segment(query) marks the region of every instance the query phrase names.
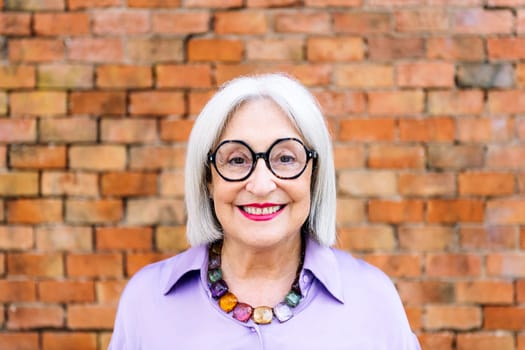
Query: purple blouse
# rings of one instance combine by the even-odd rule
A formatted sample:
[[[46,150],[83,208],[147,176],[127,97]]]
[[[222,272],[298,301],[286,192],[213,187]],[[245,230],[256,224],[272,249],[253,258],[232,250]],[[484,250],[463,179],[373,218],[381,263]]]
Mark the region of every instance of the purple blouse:
[[[216,301],[211,297],[206,281],[207,249],[204,245],[195,247],[173,257],[147,266],[133,276],[121,296],[109,350],[240,349],[288,349],[405,350],[420,350],[420,346],[408,323],[404,309],[394,286],[388,277],[378,269],[337,249],[323,247],[310,238],[307,243],[303,268],[300,277],[300,286],[304,297],[294,311],[294,318],[280,324],[274,317],[272,324],[258,325],[251,320],[246,323],[239,322],[220,309]]]

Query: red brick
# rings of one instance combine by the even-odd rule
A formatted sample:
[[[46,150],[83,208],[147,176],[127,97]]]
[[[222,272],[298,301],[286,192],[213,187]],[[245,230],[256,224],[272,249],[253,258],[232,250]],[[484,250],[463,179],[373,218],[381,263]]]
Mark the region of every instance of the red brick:
[[[214,14],[214,31],[218,34],[264,34],[268,29],[268,20],[264,11],[232,11],[230,12],[218,12]]]
[[[213,8],[235,8],[240,7],[244,4],[242,0],[185,0],[185,7],[194,8],[192,7]]]
[[[429,200],[427,204],[427,221],[433,223],[444,223],[467,222],[482,222],[484,218],[484,203],[482,200],[470,199],[437,199],[433,200]]]
[[[108,196],[142,196],[155,195],[157,192],[157,176],[155,173],[135,172],[112,172],[103,174],[101,180],[101,186],[103,195]]]
[[[425,150],[420,146],[390,145],[373,145],[369,147],[368,160],[368,167],[375,169],[379,168],[386,169],[394,168],[395,169],[421,169],[425,167]]]
[[[94,12],[92,16],[93,25],[92,30],[94,34],[101,35],[114,35],[137,34],[147,33],[151,27],[149,13],[145,10],[111,9],[113,10],[106,10]]]
[[[34,23],[33,25],[35,33],[40,36],[67,36],[88,35],[90,32],[90,18],[88,13],[78,12],[74,13],[36,13],[34,16]]]
[[[81,92],[73,92],[70,96],[70,108],[73,114],[91,114],[95,115],[100,114],[113,114],[119,115],[126,112],[126,97],[124,92],[94,91],[85,91]]]
[[[338,91],[322,90],[324,91],[314,92],[315,97],[318,101],[325,116],[330,116],[343,117],[351,113],[361,113],[365,111],[365,98],[364,93],[352,91]]]
[[[63,259],[62,254],[56,253],[51,254],[33,253],[12,253],[7,255],[7,273],[11,276],[23,276],[32,278],[35,277],[59,277],[63,276],[64,272]]]
[[[9,154],[11,167],[22,169],[49,169],[66,168],[66,147],[60,146],[39,146],[17,145],[12,147]]]
[[[185,107],[184,96],[181,92],[161,91],[146,91],[144,92],[135,92],[130,94],[130,113],[133,115],[180,115],[185,113]]]
[[[403,63],[396,64],[396,85],[403,87],[453,87],[454,83],[455,67],[453,63],[439,62],[411,62],[407,63],[403,62]]]
[[[463,61],[481,61],[485,58],[483,41],[482,37],[476,36],[459,36],[453,37],[432,37],[427,40],[427,58],[434,59],[456,60]]]
[[[6,115],[8,110],[8,100],[7,93],[3,92],[0,92],[0,115]]]
[[[359,196],[388,196],[395,195],[397,186],[395,172],[383,171],[343,171],[339,173],[338,184],[338,189],[342,195],[347,194]]]
[[[457,330],[469,330],[479,328],[482,324],[482,313],[480,308],[475,306],[438,305],[429,305],[425,307],[425,312],[424,325],[425,329],[434,330],[448,329]]]
[[[97,250],[113,250],[117,249],[122,250],[151,250],[152,246],[152,229],[144,227],[99,227],[96,231]]]
[[[65,280],[61,281],[51,280],[40,281],[38,285],[38,293],[40,301],[50,303],[70,303],[93,302],[95,299],[95,290],[93,281],[79,281]]]
[[[129,224],[136,225],[149,225],[158,223],[179,224],[183,224],[185,219],[185,212],[184,201],[181,199],[129,199],[128,203],[125,222]]]
[[[325,34],[331,30],[331,20],[329,12],[305,12],[299,13],[296,12],[292,13],[277,13],[274,18],[275,32],[294,33],[310,33]]]
[[[514,132],[514,128],[517,133],[517,135],[520,140],[524,140],[525,138],[525,119],[521,118],[516,118],[515,122],[514,123],[510,123],[509,121],[509,129],[513,130]],[[512,128],[510,126],[514,126]]]
[[[131,277],[134,273],[138,271],[142,268],[147,265],[167,258],[171,256],[171,254],[156,253],[151,252],[147,253],[131,253],[127,255],[126,268],[126,276]]]
[[[188,57],[189,61],[210,61],[233,62],[239,62],[242,58],[244,49],[242,41],[229,39],[202,39],[191,39],[188,43]]]
[[[4,35],[8,36],[15,35],[30,35],[31,31],[31,16],[30,14],[11,12],[5,12],[0,15],[0,35]]]
[[[155,12],[151,14],[152,18],[152,32],[162,34],[179,34],[200,33],[204,33],[209,30],[210,14],[207,12],[192,11],[187,13],[169,13],[165,12],[155,13]]]
[[[72,38],[68,41],[67,48],[67,58],[70,60],[85,62],[99,63],[120,62],[124,59],[124,48],[121,39],[115,38],[81,37],[83,38]]]
[[[525,11],[521,9],[517,11],[517,32],[520,33],[524,33],[525,31]]]
[[[59,195],[82,196],[94,197],[99,195],[98,186],[98,180],[96,174],[73,172],[46,172],[48,171],[42,173],[41,182],[41,190],[43,195]]]
[[[419,1],[415,0],[369,0],[368,3],[370,6],[381,7],[402,6],[419,5],[420,3]]]
[[[456,282],[456,302],[461,303],[490,304],[512,304],[514,297],[514,290],[513,283],[508,281],[486,280],[479,280],[475,281],[462,281]]]
[[[488,108],[490,113],[495,114],[499,114],[503,113],[508,114],[512,114],[525,113],[525,91],[521,90],[503,90],[499,91],[488,91]],[[525,40],[524,43],[525,46]]]
[[[454,119],[449,117],[428,117],[423,119],[403,118],[399,120],[399,138],[403,141],[448,141],[452,142],[454,140],[456,128]]]
[[[92,228],[85,226],[68,226],[62,225],[58,226],[53,226],[36,227],[36,248],[40,251],[93,251],[93,239]]]
[[[511,226],[494,226],[485,225],[481,226],[467,226],[465,227],[461,226],[459,230],[459,244],[462,249],[477,250],[498,250],[515,249],[517,244],[516,241],[518,233],[516,228]]]
[[[99,305],[96,304],[92,305],[71,305],[68,307],[67,318],[67,325],[69,329],[77,330],[78,329],[84,329],[111,330],[113,327],[116,310],[116,306]]]
[[[525,323],[525,306],[490,306],[484,308],[484,329],[493,330],[503,330],[522,331]]]
[[[429,166],[433,168],[452,169],[475,168],[481,167],[484,163],[485,150],[479,145],[446,145],[433,144],[428,145],[427,156],[427,162]]]
[[[338,37],[334,38],[330,37],[318,37],[314,38],[309,38],[306,43],[307,47],[307,56],[308,60],[313,62],[350,61],[361,61],[364,57],[364,44],[361,38],[357,37]]]
[[[152,79],[152,69],[148,66],[126,65],[102,65],[97,67],[96,74],[97,78],[96,85],[103,88],[138,88],[151,87],[153,83]]]
[[[185,149],[180,147],[150,146],[144,147],[132,147],[130,154],[130,168],[133,169],[149,170],[183,168],[185,160]]]
[[[373,60],[393,60],[405,58],[420,58],[424,57],[424,41],[420,38],[396,38],[384,36],[378,36],[368,38],[368,46],[369,58]]]
[[[407,222],[419,222],[423,220],[424,203],[419,200],[403,200],[399,201],[385,200],[375,200],[373,199],[368,202],[368,214],[370,222],[398,223]]]
[[[37,83],[38,87],[53,88],[65,89],[68,88],[89,88],[93,87],[93,68],[85,65],[67,64],[43,64],[39,66],[37,74]]]
[[[23,65],[12,65],[8,66],[0,66],[0,88],[10,89],[25,88],[30,88],[34,87],[36,83],[35,74],[35,68],[31,66]],[[1,16],[0,19],[1,22]]]
[[[407,10],[395,11],[395,27],[396,31],[401,32],[421,33],[428,32],[441,32],[449,30],[449,15],[446,9],[432,8],[427,9]]]
[[[384,271],[388,275],[391,277],[417,277],[421,275],[421,257],[417,255],[399,254],[371,254],[365,256],[364,259],[368,262]]]
[[[84,117],[72,117],[60,118],[45,118],[40,120],[39,127],[39,136],[41,141],[48,142],[70,143],[75,142],[95,142],[97,139],[97,120]]]
[[[160,128],[160,137],[162,141],[169,142],[188,141],[190,133],[193,126],[194,122],[193,120],[182,120],[180,119],[168,120],[165,119],[161,121]]]
[[[120,296],[126,285],[127,281],[125,280],[106,280],[104,281],[97,281],[95,286],[97,301],[102,304],[116,304],[119,302]]]
[[[525,38],[521,37],[498,37],[496,38],[487,38],[487,42],[488,58],[492,60],[517,60],[525,58]]]
[[[246,58],[251,61],[294,61],[298,62],[304,59],[303,48],[304,44],[302,39],[298,38],[272,39],[265,38],[258,40],[250,40],[246,46]]]
[[[9,61],[14,62],[33,62],[37,63],[44,62],[59,61],[64,58],[65,51],[64,42],[60,39],[29,38],[31,39],[10,39],[8,43],[8,53]]]
[[[444,303],[450,303],[454,301],[454,286],[452,283],[443,281],[397,281],[396,286],[404,305],[416,305]]]
[[[209,64],[201,64],[181,65],[167,64],[165,65],[160,65],[156,66],[157,87],[164,88],[168,87],[185,88],[207,88],[212,86],[211,68]]]
[[[158,140],[157,129],[157,124],[155,120],[151,119],[115,119],[103,118],[100,127],[101,140],[110,143],[154,143]]]
[[[0,168],[5,168],[6,164],[7,152],[7,148],[4,144],[4,146],[0,146]],[[3,217],[3,215],[0,215],[0,221]]]
[[[418,332],[422,330],[422,320],[423,316],[422,309],[421,307],[405,306],[405,310],[409,324],[413,332]]]
[[[340,7],[357,7],[363,4],[363,0],[305,0],[305,5],[313,7],[333,7],[331,6]]]
[[[430,91],[428,95],[428,108],[430,113],[434,115],[445,115],[449,114],[453,115],[470,114],[479,114],[483,112],[483,92],[479,90],[459,90],[455,91]]]
[[[36,300],[36,286],[34,281],[26,280],[0,280],[0,302],[6,303],[17,302],[30,302]]]
[[[491,9],[487,10],[479,8],[474,8],[472,9],[465,9],[457,10],[452,13],[452,31],[458,33],[464,33],[480,35],[481,34],[509,34],[513,32],[513,13],[509,10],[499,10]]]
[[[64,10],[65,4],[65,0],[21,0],[17,1],[13,0],[5,0],[5,7],[10,10],[32,11],[53,10]]]
[[[121,220],[123,215],[123,204],[121,200],[111,199],[85,200],[68,199],[66,203],[66,220],[71,223],[87,223],[91,224],[117,222]]]
[[[506,117],[492,117],[472,118],[466,117],[464,118],[458,118],[457,123],[458,140],[465,142],[481,142],[502,141],[510,140],[514,135],[514,123]]]
[[[472,254],[436,253],[434,254],[428,254],[425,260],[426,274],[430,277],[463,277],[468,276],[475,277],[481,275],[482,261],[481,256]]]
[[[479,172],[478,172],[470,172],[459,174],[458,181],[458,186],[460,195],[488,196],[495,195],[493,196],[502,195],[511,195],[514,191],[514,175],[510,173]]]
[[[414,114],[421,113],[424,108],[424,93],[419,90],[404,90],[400,91],[384,91],[370,92],[368,93],[369,103],[368,109],[370,114],[394,115],[405,114]]]
[[[42,350],[80,349],[87,350],[97,350],[97,333],[75,332],[44,332],[42,338]]]
[[[525,146],[520,145],[509,144],[511,145],[493,145],[489,146],[487,154],[486,167],[494,169],[518,169],[522,167],[523,161],[525,161]]]
[[[435,226],[405,225],[398,228],[399,248],[411,251],[444,251],[455,245],[455,239],[454,232],[451,228],[442,226]]]
[[[68,254],[66,258],[67,273],[69,277],[93,277],[91,278],[100,277],[122,277],[123,273],[123,260],[121,254],[111,253],[97,253],[89,254]]]
[[[170,172],[162,172],[160,175],[160,195],[163,197],[183,197],[184,193],[184,171],[181,169]]]
[[[300,0],[247,0],[247,6],[250,7],[257,7],[261,8],[266,7],[286,7],[300,4]]]
[[[18,226],[11,225],[7,226],[0,226],[0,249],[5,250],[29,250],[34,247],[33,230],[31,227],[25,226]]]
[[[392,228],[385,226],[370,226],[368,227],[362,227],[340,228],[338,234],[337,240],[339,248],[350,251],[372,251],[376,250],[389,251],[393,251],[395,248],[395,240]]]
[[[391,65],[377,64],[344,64],[346,65],[341,65],[335,68],[335,83],[339,86],[355,88],[366,88],[389,87],[393,86],[394,82],[394,71]]]
[[[392,21],[390,13],[368,12],[348,12],[335,12],[333,15],[333,28],[334,32],[339,33],[365,34],[388,33],[391,29],[391,21]],[[323,0],[316,0],[325,4],[327,2]]]
[[[46,328],[50,327],[55,328],[59,328],[63,326],[64,322],[64,311],[62,307],[57,305],[37,305],[33,306],[17,305],[11,305],[8,309],[8,316],[7,329],[23,329]]]
[[[128,57],[132,62],[156,64],[162,62],[180,62],[184,59],[183,42],[180,38],[160,37],[153,37],[148,39],[138,38],[128,38],[126,47],[127,49]]]
[[[334,148],[333,154],[335,166],[336,169],[361,168],[365,167],[365,148],[361,145],[357,145],[345,146],[341,145],[341,146],[336,145]]]
[[[33,224],[62,222],[62,201],[59,199],[18,199],[16,200],[8,201],[7,206],[7,211],[8,215],[7,219],[9,223]]]
[[[13,196],[36,195],[38,194],[38,174],[35,172],[11,172],[7,173],[0,173],[0,196]]]
[[[458,334],[457,341],[457,350],[467,350],[471,349],[486,350],[498,349],[499,350],[515,350],[513,336],[509,334],[491,333],[465,333],[463,334]]]
[[[121,0],[67,0],[68,8],[71,10],[87,9],[94,8],[103,8],[117,6],[121,5]],[[128,0],[129,4],[132,0]]]
[[[525,279],[521,279],[516,281],[516,298],[518,303],[523,303],[523,302],[525,299]]]
[[[0,335],[0,343],[8,349],[17,350],[34,350],[39,348],[39,334],[36,332],[2,332]]]
[[[34,91],[30,92],[12,92],[9,97],[10,101],[11,115],[49,116],[62,115],[66,114],[67,108],[67,96],[65,92],[39,91]]]
[[[525,223],[525,201],[521,199],[495,199],[487,202],[487,222],[493,224],[521,224]]]
[[[399,193],[406,196],[431,196],[442,195],[449,196],[455,194],[456,190],[456,180],[454,174],[450,173],[432,173],[405,173],[399,174],[398,183]]]
[[[486,263],[487,267],[487,273],[492,276],[517,277],[521,278],[525,277],[525,255],[521,253],[506,253],[502,254],[492,254],[488,255]]]
[[[336,224],[337,222],[338,227],[345,228],[354,224],[366,222],[367,218],[366,208],[366,204],[364,200],[351,198],[339,197],[337,201]],[[350,244],[353,242],[349,242]]]
[[[181,0],[127,0],[127,6],[133,8],[137,7],[138,8],[176,8],[180,6],[181,2]]]
[[[205,91],[198,91],[190,92],[188,98],[188,111],[189,115],[194,116],[198,115],[210,99],[215,93],[217,91],[211,90]]]
[[[338,138],[339,140],[348,141],[391,141],[395,139],[396,124],[395,120],[391,118],[381,118],[359,119],[345,119],[340,122],[340,128]]]
[[[123,170],[126,166],[126,151],[125,146],[117,145],[89,145],[87,146],[72,146],[69,150],[69,165],[71,169],[98,171]]]

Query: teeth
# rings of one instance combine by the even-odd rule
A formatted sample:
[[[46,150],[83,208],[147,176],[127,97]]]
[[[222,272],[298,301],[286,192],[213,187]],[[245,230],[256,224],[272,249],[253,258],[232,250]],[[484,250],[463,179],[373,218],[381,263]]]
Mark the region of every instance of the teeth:
[[[274,206],[270,207],[259,208],[255,207],[242,207],[244,211],[250,214],[255,215],[267,215],[272,214],[278,211],[281,207],[282,206]]]

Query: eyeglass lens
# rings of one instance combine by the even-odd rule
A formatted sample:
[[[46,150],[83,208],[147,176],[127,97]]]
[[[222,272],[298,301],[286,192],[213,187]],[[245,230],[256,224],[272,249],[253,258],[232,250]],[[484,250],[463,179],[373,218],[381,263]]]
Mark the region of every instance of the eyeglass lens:
[[[266,152],[265,156],[266,164],[275,175],[281,178],[293,178],[302,172],[306,164],[308,159],[306,151],[302,143],[297,140],[291,139],[285,139],[276,143]],[[225,142],[217,149],[215,157],[215,165],[217,170],[222,176],[232,180],[242,179],[250,173],[255,165],[254,152],[246,145],[237,141]]]

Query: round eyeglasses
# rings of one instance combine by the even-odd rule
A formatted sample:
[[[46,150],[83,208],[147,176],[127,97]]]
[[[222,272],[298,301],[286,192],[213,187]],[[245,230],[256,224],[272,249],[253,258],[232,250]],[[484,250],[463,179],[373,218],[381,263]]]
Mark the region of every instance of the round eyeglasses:
[[[277,178],[284,179],[294,179],[299,177],[305,170],[310,159],[317,159],[317,152],[310,150],[298,139],[294,138],[282,138],[276,140],[269,148],[266,152],[256,153],[250,148],[248,144],[240,140],[226,140],[221,142],[213,153],[208,156],[208,163],[212,163],[220,176],[227,181],[242,181],[248,178],[256,167],[258,159],[264,159],[266,166]]]

